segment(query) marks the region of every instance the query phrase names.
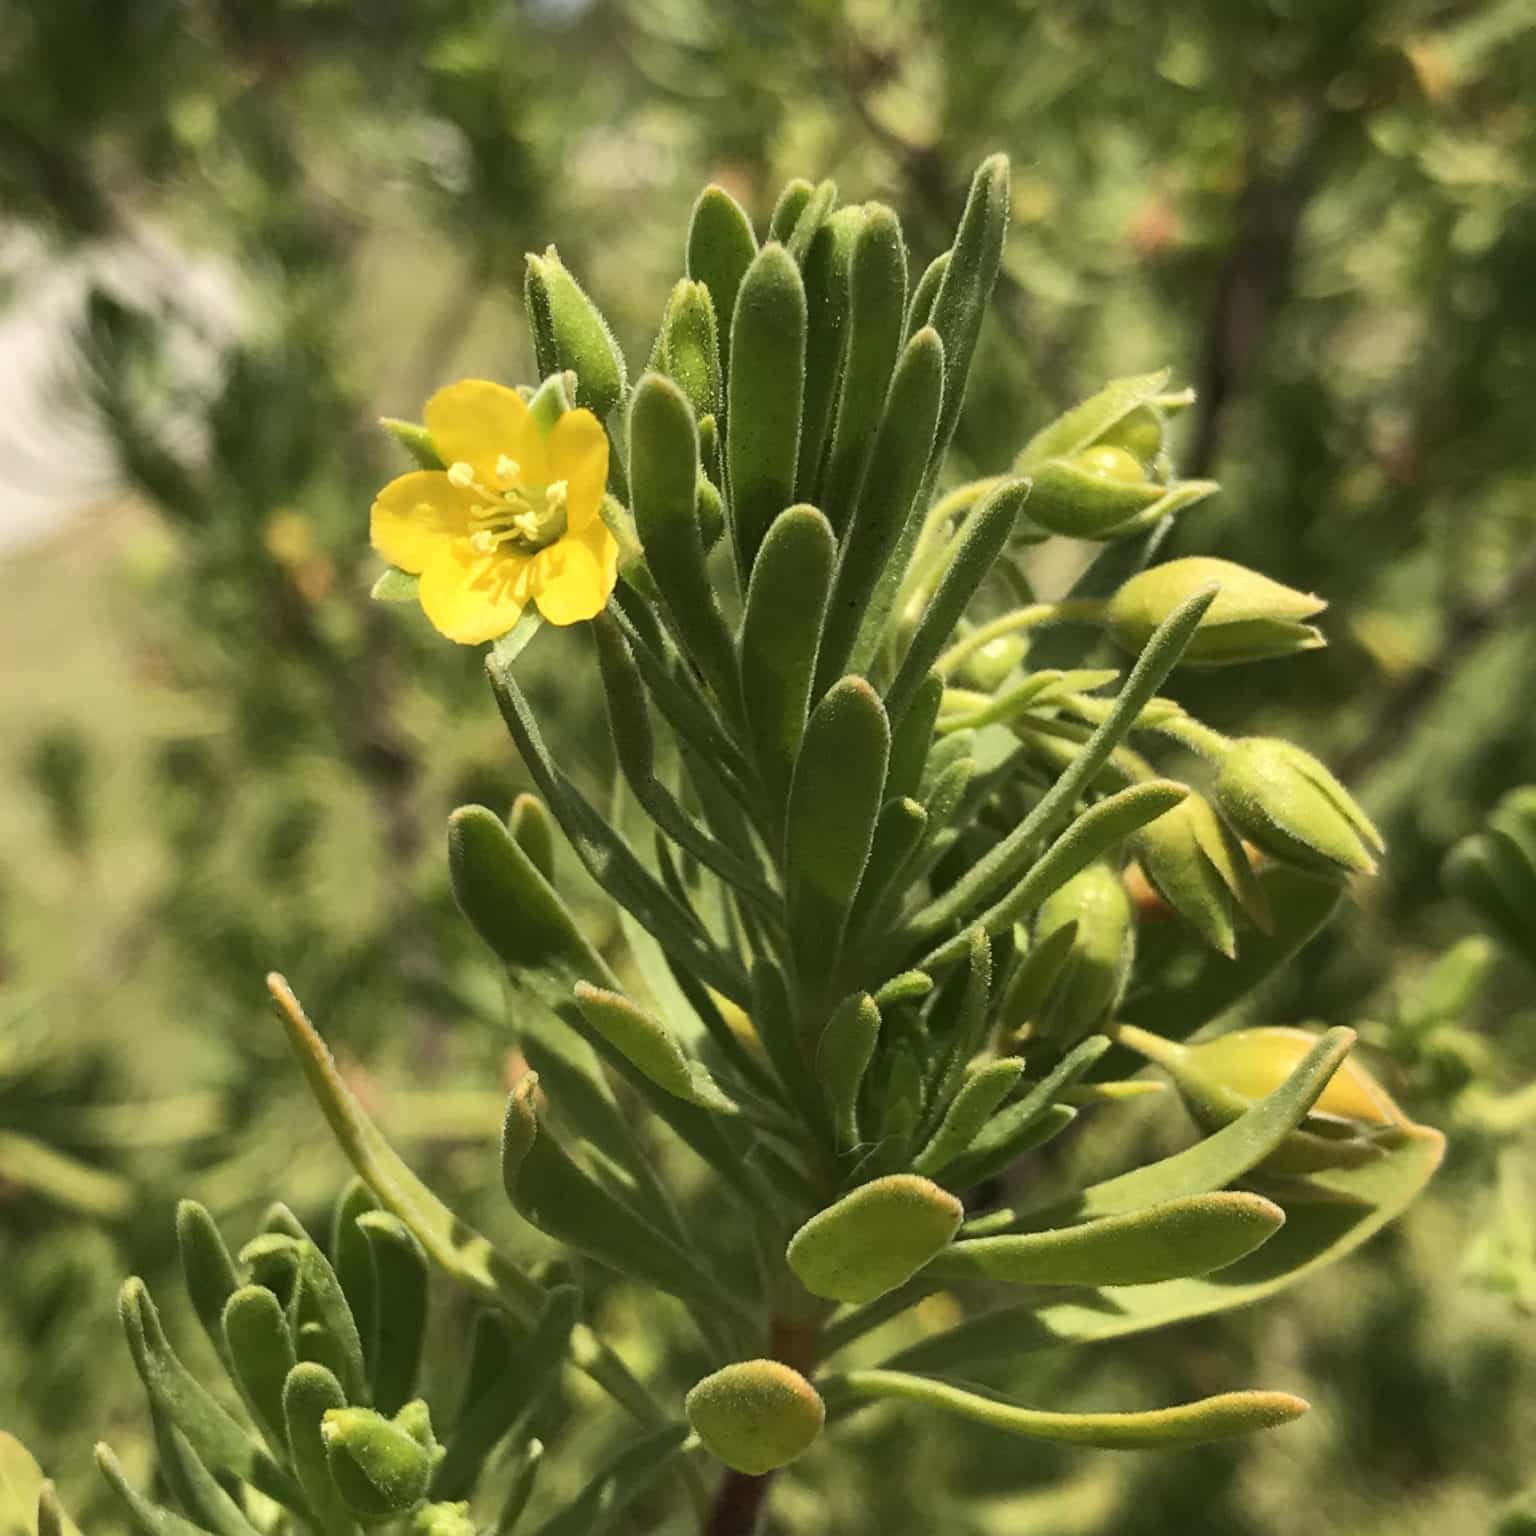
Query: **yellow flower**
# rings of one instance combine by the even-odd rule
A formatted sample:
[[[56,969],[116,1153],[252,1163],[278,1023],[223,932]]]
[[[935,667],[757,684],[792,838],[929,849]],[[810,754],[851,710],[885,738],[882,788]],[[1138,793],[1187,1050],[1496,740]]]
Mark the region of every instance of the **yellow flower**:
[[[616,584],[618,545],[600,516],[607,478],[608,442],[599,421],[585,408],[564,412],[546,434],[516,391],[487,381],[465,380],[438,391],[427,403],[423,417],[434,447],[448,469],[404,474],[383,488],[372,506],[370,535],[373,547],[395,567],[420,577],[419,600],[429,620],[442,634],[459,643],[476,645],[512,630],[530,599],[549,623],[567,625],[591,619],[601,611]]]

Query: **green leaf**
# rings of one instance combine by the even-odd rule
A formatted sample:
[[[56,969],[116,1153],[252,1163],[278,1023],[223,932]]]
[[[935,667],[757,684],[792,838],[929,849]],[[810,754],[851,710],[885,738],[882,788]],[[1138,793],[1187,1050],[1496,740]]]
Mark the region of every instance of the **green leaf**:
[[[676,283],[666,307],[651,366],[671,379],[684,394],[697,421],[717,415],[722,405],[722,370],[716,314],[707,285],[685,278]]]
[[[783,241],[787,251],[803,268],[806,264],[816,237],[830,216],[836,202],[837,185],[829,180],[824,180],[815,186],[801,208],[791,230],[782,234],[776,222],[781,213],[777,207],[770,223],[770,238]],[[793,203],[784,202],[785,217]]]
[[[969,1240],[957,1243],[934,1261],[933,1274],[950,1278],[980,1275],[1015,1284],[1126,1286],[1204,1275],[1235,1262],[1272,1237],[1286,1219],[1282,1208],[1256,1194],[1223,1192],[1173,1199],[1131,1213],[1038,1232]]]
[[[854,248],[865,219],[864,208],[856,206],[836,210],[816,230],[804,258],[803,273],[808,319],[805,383],[796,488],[799,500],[812,501],[818,495],[824,451],[832,432],[833,417],[847,339],[851,265]]]
[[[374,1403],[371,1393],[372,1371],[377,1352],[378,1308],[378,1279],[374,1255],[366,1234],[356,1223],[360,1216],[377,1210],[377,1202],[365,1184],[354,1175],[333,1207],[330,1248],[332,1261],[347,1307],[355,1321],[368,1369],[369,1395],[366,1400]],[[383,1410],[387,1416],[395,1411],[392,1407]]]
[[[834,531],[840,535],[849,525],[868,466],[889,385],[904,338],[903,325],[907,283],[907,256],[899,220],[888,207],[866,203],[849,260],[847,340],[831,439],[820,495]]]
[[[528,1073],[509,1097],[502,1147],[503,1183],[510,1201],[524,1219],[550,1237],[625,1276],[632,1277],[712,1312],[746,1312],[701,1266],[696,1255],[688,1253],[582,1169],[538,1121],[532,1102],[538,1074]]]
[[[106,1221],[118,1220],[131,1213],[137,1197],[133,1186],[128,1180],[62,1152],[35,1137],[0,1128],[0,1177],[12,1184],[29,1189],[67,1209]]]
[[[885,802],[878,819],[868,861],[850,917],[850,931],[857,934],[880,929],[905,893],[904,876],[923,842],[928,823],[927,809],[915,799],[903,797]]]
[[[733,536],[739,574],[745,587],[767,529],[780,512],[793,503],[805,377],[806,301],[799,269],[782,246],[770,243],[757,254],[741,285],[733,318],[725,441]]]
[[[394,1152],[348,1088],[327,1049],[284,980],[275,974],[267,978],[280,1018],[312,1092],[342,1150],[384,1208],[402,1220],[435,1263],[480,1296],[530,1324],[543,1302],[543,1288],[440,1202]],[[510,846],[511,841],[500,821],[495,821]]]
[[[241,1286],[238,1274],[217,1226],[207,1209],[195,1201],[183,1200],[177,1205],[176,1224],[179,1256],[186,1289],[195,1314],[223,1363],[228,1367],[229,1357],[222,1329],[222,1315],[228,1299]]]
[[[355,1228],[368,1244],[377,1280],[375,1344],[369,1363],[372,1402],[381,1413],[392,1416],[413,1396],[426,1324],[428,1278],[426,1256],[408,1225],[393,1213],[375,1210],[356,1217]]]
[[[957,425],[976,344],[1000,266],[1009,217],[1010,171],[1007,157],[996,153],[983,162],[974,175],[949,260],[941,277],[928,322],[943,340],[945,355],[944,400],[934,444],[934,463],[943,458]]]
[[[1209,1277],[1078,1294],[1069,1299],[1002,1308],[904,1350],[889,1362],[894,1367],[922,1370],[974,1369],[1010,1362],[1037,1351],[1118,1338],[1247,1305],[1274,1294],[1353,1250],[1398,1216],[1423,1188],[1443,1156],[1444,1137],[1427,1127],[1414,1127],[1383,1158],[1364,1165],[1318,1173],[1294,1189],[1306,1197],[1288,1202],[1285,1226],[1256,1252]]]
[[[659,1429],[616,1454],[563,1510],[538,1527],[537,1536],[599,1536],[636,1500],[646,1493],[664,1472],[689,1435],[686,1424]]]
[[[962,1085],[950,1103],[940,1124],[927,1144],[912,1162],[914,1172],[930,1176],[936,1175],[968,1149],[992,1114],[1017,1084],[1025,1065],[1023,1058],[1013,1057],[990,1061],[977,1061],[967,1064]]]
[[[133,1361],[148,1396],[186,1438],[194,1453],[218,1476],[241,1479],[291,1509],[302,1509],[299,1492],[292,1480],[251,1435],[214,1400],[172,1351],[144,1282],[135,1277],[125,1282],[120,1293],[119,1309]]]
[[[587,942],[566,907],[513,842],[498,819],[481,807],[465,807],[454,813],[449,824],[450,870],[457,898],[474,928],[505,965],[526,1052],[537,1069],[565,1094],[584,1081],[590,1114],[581,1124],[597,1145],[644,1182],[633,1144],[612,1134],[623,1120],[602,1118],[607,1095],[596,1066],[597,1057],[624,1076],[653,1111],[745,1199],[756,1200],[760,1193],[741,1167],[739,1151],[724,1135],[718,1118],[661,1090],[590,1027],[575,1000],[574,988],[581,981],[617,992],[617,980]]]
[[[933,936],[974,909],[980,900],[1017,875],[1037,843],[1066,815],[1137,721],[1142,710],[1172,670],[1216,592],[1213,588],[1195,594],[1176,609],[1156,632],[1133,667],[1107,715],[1074,759],[1015,829],[1001,840],[942,896],[917,915],[912,925],[918,936]]]
[[[511,1475],[494,1528],[494,1536],[512,1536],[531,1499],[542,1463],[544,1448],[542,1442],[537,1439],[530,1439],[515,1458]]]
[[[739,1114],[739,1108],[715,1083],[706,1066],[691,1060],[663,1024],[618,993],[580,982],[575,987],[575,999],[590,1027],[651,1081],[665,1091],[705,1109],[726,1114]]]
[[[893,1174],[864,1184],[808,1220],[793,1236],[785,1255],[790,1266],[811,1294],[849,1303],[866,1303],[904,1283],[951,1242],[964,1214],[959,1200],[929,1180],[912,1174]]]
[[[1354,1044],[1354,1031],[1338,1026],[1322,1036],[1285,1082],[1234,1122],[1183,1151],[1096,1184],[1046,1208],[1028,1213],[1004,1212],[991,1214],[968,1226],[968,1236],[1022,1228],[1037,1228],[1132,1213],[1165,1201],[1203,1194],[1225,1187],[1263,1162],[1302,1122]]]
[[[747,722],[770,805],[783,807],[806,722],[822,625],[830,588],[836,546],[827,520],[812,506],[794,506],[780,513],[770,526],[752,570],[740,635],[740,667]]]
[[[80,1536],[78,1528],[63,1507],[53,1482],[44,1478],[39,1485],[36,1507],[36,1536]]]
[[[676,901],[645,868],[611,823],[592,806],[549,754],[529,703],[509,672],[493,655],[486,664],[500,711],[537,786],[579,857],[600,887],[633,913],[679,963],[738,1003],[745,1002],[746,984],[736,967],[714,948],[696,915]]]
[[[629,414],[629,475],[637,533],[644,548],[647,565],[665,601],[682,648],[700,668],[718,698],[729,708],[734,702],[737,685],[733,646],[705,567],[705,549],[697,511],[698,441],[692,412],[681,390],[669,380],[652,372],[636,386]]]
[[[1207,1443],[1289,1423],[1308,1410],[1306,1401],[1284,1392],[1248,1391],[1225,1393],[1161,1410],[1118,1413],[1058,1413],[1028,1408],[989,1391],[895,1370],[854,1371],[834,1380],[855,1397],[912,1401],[989,1427],[1035,1438],[1110,1449],[1149,1449]]]
[[[100,1470],[122,1506],[138,1536],[210,1536],[203,1529],[175,1513],[154,1504],[141,1495],[131,1486],[116,1457],[105,1443],[97,1443],[95,1457]]]
[[[881,1024],[881,1012],[868,993],[857,993],[843,1000],[831,1015],[816,1046],[815,1071],[832,1109],[838,1145],[846,1151],[859,1142],[857,1110],[859,1091],[877,1042]]]
[[[788,806],[785,857],[788,918],[792,944],[806,984],[819,984],[830,972],[870,852],[885,779],[890,739],[886,714],[877,694],[862,678],[849,677],[832,687],[811,714],[795,765]]]
[[[166,1416],[152,1401],[150,1408],[153,1435],[161,1478],[183,1511],[200,1527],[220,1536],[257,1536],[256,1530],[230,1495],[209,1472]]]
[[[562,263],[554,246],[549,246],[542,258],[531,254],[526,257],[525,300],[539,355],[540,371],[545,375],[569,369],[577,379],[576,404],[590,408],[601,423],[624,400],[626,373],[623,356],[604,317]]]
[[[976,921],[990,934],[1003,934],[1020,918],[1037,909],[1053,894],[1136,831],[1181,802],[1188,793],[1188,786],[1169,780],[1154,780],[1133,785],[1094,804],[1063,831],[1011,892],[985,911]],[[961,933],[929,953],[920,963],[928,971],[958,960],[965,951],[966,937]]]
[[[931,671],[917,687],[903,716],[894,726],[886,793],[888,799],[916,795],[923,779],[944,691],[943,677]]]
[[[323,1361],[336,1373],[348,1401],[357,1405],[367,1402],[368,1382],[360,1333],[332,1265],[314,1242],[307,1239],[297,1244],[295,1288],[288,1308],[291,1324],[300,1335],[310,1324],[319,1329],[324,1341]],[[308,1357],[301,1347],[300,1359]]]
[[[905,334],[908,338],[930,323],[935,300],[954,255],[952,248],[941,253],[930,262],[913,290],[905,321]]]
[[[45,1497],[51,1496],[53,1508],[58,1509],[56,1494],[52,1494],[53,1484],[44,1477],[40,1466],[24,1445],[11,1434],[0,1430],[0,1536],[42,1536],[42,1507]],[[68,1536],[80,1536],[72,1523],[64,1517]]]
[[[544,1310],[532,1331],[515,1349],[503,1368],[463,1409],[432,1483],[432,1496],[437,1500],[468,1498],[492,1449],[519,1423],[526,1420],[556,1385],[580,1311],[580,1294],[573,1285],[551,1289]]]
[[[282,1385],[297,1359],[288,1321],[277,1298],[262,1285],[242,1286],[229,1297],[222,1314],[221,1327],[231,1361],[231,1377],[271,1446],[285,1452],[286,1438],[282,1409]]]
[[[866,667],[876,647],[858,643],[872,597],[882,584],[893,584],[886,569],[913,515],[932,449],[944,391],[944,346],[936,331],[925,327],[909,341],[899,358],[872,447],[869,465],[842,546],[818,662],[817,693],[823,690],[852,664],[854,671]]]
[[[289,1372],[283,1387],[283,1409],[294,1470],[303,1488],[311,1515],[325,1536],[355,1536],[356,1522],[336,1487],[330,1473],[323,1428],[326,1413],[346,1406],[346,1397],[335,1375],[319,1363],[302,1361]]]
[[[1014,479],[1002,482],[973,509],[953,541],[946,569],[917,626],[899,670],[885,697],[892,720],[899,724],[980,587],[1006,545],[1020,511],[1030,493],[1029,481]]]
[[[719,339],[722,371],[728,367],[730,318],[734,315],[738,291],[757,251],[757,242],[749,219],[738,203],[721,187],[712,184],[704,189],[694,206],[687,238],[686,265],[688,277],[703,282],[709,291],[715,316],[719,322]]]
[[[546,806],[536,795],[521,791],[514,799],[508,818],[508,829],[513,839],[546,880],[553,884],[555,877],[555,826]]]
[[[770,215],[769,228],[769,240],[786,243],[796,228],[816,189],[813,184],[804,178],[794,177],[784,186]]]

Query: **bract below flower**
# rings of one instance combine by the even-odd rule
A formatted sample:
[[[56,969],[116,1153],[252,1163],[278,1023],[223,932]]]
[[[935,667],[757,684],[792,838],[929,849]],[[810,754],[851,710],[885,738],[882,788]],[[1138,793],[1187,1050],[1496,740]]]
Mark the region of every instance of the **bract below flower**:
[[[434,447],[448,469],[409,472],[386,485],[372,505],[370,536],[374,548],[394,566],[420,577],[419,600],[430,622],[445,636],[464,645],[489,641],[512,629],[531,600],[548,622],[563,626],[594,618],[606,603],[617,579],[618,544],[600,516],[607,476],[608,441],[599,421],[584,408],[565,412],[545,432],[516,391],[488,381],[465,380],[438,391],[427,403],[423,416]]]

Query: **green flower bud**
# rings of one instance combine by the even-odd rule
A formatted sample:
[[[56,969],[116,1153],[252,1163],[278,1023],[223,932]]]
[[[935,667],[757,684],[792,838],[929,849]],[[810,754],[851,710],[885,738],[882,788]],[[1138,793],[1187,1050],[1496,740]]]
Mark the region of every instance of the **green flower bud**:
[[[1235,933],[1232,915],[1233,898],[1262,929],[1269,926],[1269,913],[1264,893],[1238,838],[1227,828],[1204,797],[1193,792],[1172,809],[1134,833],[1129,843],[1145,876],[1160,897],[1191,924],[1208,944],[1230,958],[1235,955]]]
[[[477,1536],[477,1526],[470,1516],[468,1501],[454,1502],[439,1502],[426,1504],[416,1511],[411,1520],[411,1529],[415,1536]]]
[[[1194,1120],[1210,1133],[1234,1121],[1281,1085],[1318,1041],[1316,1034],[1299,1028],[1271,1026],[1237,1031],[1196,1045],[1181,1045],[1132,1026],[1121,1026],[1118,1041],[1167,1070]],[[1351,1054],[1338,1067],[1304,1121],[1261,1166],[1272,1175],[1296,1175],[1369,1161],[1379,1154],[1374,1141],[1411,1123],[1367,1069]]]
[[[1123,450],[1144,466],[1152,465],[1162,452],[1164,443],[1164,422],[1161,413],[1151,404],[1143,404],[1132,409],[1096,439],[1096,445],[1109,446]]]
[[[1133,455],[1124,449],[1102,440],[1098,443],[1076,454],[1068,461],[1074,468],[1099,479],[1137,484],[1144,483],[1147,478],[1144,465]]]
[[[1233,562],[1192,556],[1147,569],[1120,587],[1108,605],[1106,617],[1110,634],[1124,650],[1138,655],[1160,623],[1191,594],[1215,581],[1220,586],[1216,598],[1204,614],[1180,664],[1219,665],[1267,659],[1322,647],[1326,642],[1315,627],[1302,621],[1321,612],[1327,603],[1313,595],[1298,592]]]
[[[391,1520],[409,1511],[426,1496],[434,1466],[443,1453],[432,1441],[424,1403],[407,1404],[393,1422],[369,1408],[350,1407],[327,1410],[320,1426],[331,1478],[341,1498],[361,1521]]]
[[[764,1475],[798,1458],[821,1433],[826,1411],[819,1393],[798,1371],[776,1360],[757,1359],[730,1364],[699,1381],[686,1396],[685,1408],[690,1424],[708,1449],[734,1470],[753,1476]]]
[[[970,655],[964,665],[965,678],[974,688],[991,693],[1011,674],[1021,661],[1027,648],[1027,642],[1019,635],[1004,635],[993,639]]]
[[[1069,923],[1076,923],[1075,936],[1048,995],[1035,1012],[1030,1033],[1068,1046],[1105,1023],[1117,1008],[1131,971],[1135,949],[1134,910],[1129,896],[1117,873],[1104,862],[1091,864],[1050,896],[1040,908],[1034,935],[1037,948]]]
[[[1241,835],[1271,857],[1307,872],[1337,876],[1376,870],[1375,855],[1385,851],[1379,831],[1334,776],[1311,755],[1282,739],[1253,737],[1232,742],[1221,761],[1215,789],[1218,807]]]

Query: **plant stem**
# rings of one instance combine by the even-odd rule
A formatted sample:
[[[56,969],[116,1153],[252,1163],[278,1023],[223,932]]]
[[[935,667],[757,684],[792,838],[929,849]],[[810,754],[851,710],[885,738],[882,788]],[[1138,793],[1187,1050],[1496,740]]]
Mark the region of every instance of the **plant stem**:
[[[1100,599],[1067,599],[1052,603],[1037,603],[1013,610],[975,628],[944,652],[935,664],[936,669],[946,677],[978,650],[995,640],[1017,632],[1046,624],[1067,622],[1098,623],[1106,604]]]

